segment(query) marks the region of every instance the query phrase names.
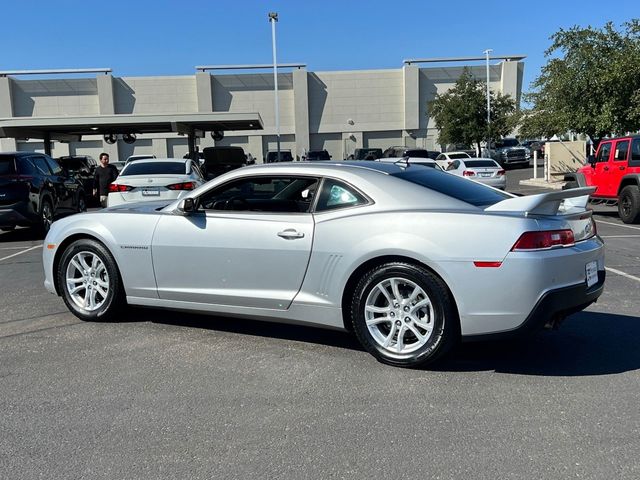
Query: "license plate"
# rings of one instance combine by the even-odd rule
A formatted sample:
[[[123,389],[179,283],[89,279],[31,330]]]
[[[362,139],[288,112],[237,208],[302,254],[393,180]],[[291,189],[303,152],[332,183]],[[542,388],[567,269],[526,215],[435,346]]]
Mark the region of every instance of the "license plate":
[[[490,177],[491,175],[491,173],[480,173],[479,175],[482,177]]]
[[[158,196],[160,195],[160,191],[156,189],[144,189],[146,190],[142,190],[142,195],[145,196]]]
[[[593,261],[586,264],[586,275],[587,287],[590,287],[596,284],[598,280],[597,262]]]

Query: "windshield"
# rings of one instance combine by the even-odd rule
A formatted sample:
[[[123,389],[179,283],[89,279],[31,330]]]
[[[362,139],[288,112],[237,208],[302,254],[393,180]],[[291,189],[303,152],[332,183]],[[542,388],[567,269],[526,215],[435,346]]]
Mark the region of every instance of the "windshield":
[[[498,142],[498,146],[501,147],[512,147],[519,146],[519,143],[517,139],[513,138],[507,138]]]
[[[478,167],[499,167],[499,166],[495,161],[489,160],[467,160],[463,162],[466,166],[471,168]]]
[[[186,174],[186,164],[181,162],[134,162],[126,165],[121,174],[129,176],[132,175],[143,175],[166,174],[182,175]]]
[[[307,155],[307,160],[330,160],[330,156],[327,151],[309,151]]]
[[[416,149],[412,150],[408,150],[406,151],[404,156],[418,158],[431,158],[429,157],[429,153],[427,150],[419,149]]]
[[[10,175],[15,174],[15,169],[14,156],[10,155],[0,155],[0,175]]]
[[[478,207],[486,207],[512,197],[508,194],[492,189],[481,184],[469,181],[467,179],[432,169],[426,169],[412,170],[408,169],[402,172],[393,174],[393,176],[430,189],[456,199]]]

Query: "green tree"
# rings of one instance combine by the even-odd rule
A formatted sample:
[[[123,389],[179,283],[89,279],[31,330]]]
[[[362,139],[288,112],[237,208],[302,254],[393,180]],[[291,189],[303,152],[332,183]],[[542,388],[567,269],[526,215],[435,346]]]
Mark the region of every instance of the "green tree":
[[[567,30],[561,29],[551,37],[552,43],[544,55],[549,59],[532,85],[534,90],[524,96],[533,107],[525,112],[520,132],[527,137],[544,136],[548,137],[570,131],[588,135],[596,144],[604,136],[640,130],[640,21],[635,19],[624,24],[622,31],[617,31],[611,21],[601,29],[591,27],[583,28],[575,26]]]
[[[437,94],[434,99],[429,105],[429,112],[434,119],[439,133],[439,143],[443,144],[462,143],[468,145],[477,145],[479,149],[481,142],[489,138],[499,138],[508,134],[517,126],[519,116],[517,111],[515,102],[510,96],[490,91],[491,103],[491,124],[487,124],[486,83],[475,79],[466,67],[453,88],[442,94]]]

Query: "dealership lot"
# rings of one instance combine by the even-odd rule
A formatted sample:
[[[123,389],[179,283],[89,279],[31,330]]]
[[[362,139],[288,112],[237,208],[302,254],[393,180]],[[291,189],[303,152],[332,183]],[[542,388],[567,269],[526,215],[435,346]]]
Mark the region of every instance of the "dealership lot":
[[[612,208],[597,208],[596,221],[606,244],[608,274],[605,292],[595,305],[569,318],[557,332],[543,332],[526,342],[465,345],[435,370],[403,370],[378,364],[347,334],[316,329],[151,310],[133,310],[119,323],[82,323],[69,313],[61,300],[45,292],[42,283],[41,240],[25,229],[0,234],[0,406],[0,478],[185,478],[359,478],[363,477],[450,478],[638,478],[640,446],[637,392],[640,381],[640,318],[640,225],[623,225]],[[508,171],[508,190],[534,193],[516,186],[530,171]]]

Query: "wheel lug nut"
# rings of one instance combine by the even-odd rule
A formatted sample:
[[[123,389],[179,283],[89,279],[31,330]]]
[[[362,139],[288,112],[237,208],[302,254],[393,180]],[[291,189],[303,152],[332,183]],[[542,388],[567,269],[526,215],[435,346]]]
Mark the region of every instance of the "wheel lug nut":
[[[390,316],[393,317],[395,317],[395,313],[394,312],[390,312]]]
[[[408,323],[412,320],[411,319],[410,317],[405,317],[405,319],[404,319],[406,323]]]
[[[395,322],[397,326],[400,326],[401,325],[401,321],[399,320],[398,320]]]
[[[408,312],[410,310],[409,306],[405,306],[404,309],[405,312]]]

